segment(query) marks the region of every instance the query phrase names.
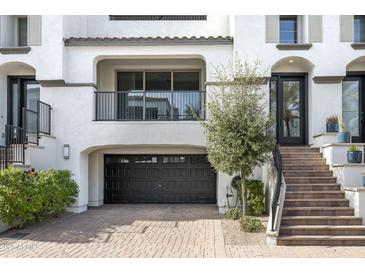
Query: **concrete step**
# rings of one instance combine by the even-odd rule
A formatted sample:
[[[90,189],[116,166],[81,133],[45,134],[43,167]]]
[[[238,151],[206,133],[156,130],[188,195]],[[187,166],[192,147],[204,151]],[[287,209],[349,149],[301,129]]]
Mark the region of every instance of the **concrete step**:
[[[299,164],[297,165],[306,164],[326,164],[326,160],[323,158],[282,158],[282,161],[283,165],[288,164]]]
[[[313,152],[303,153],[305,152],[296,153],[298,152],[283,152],[285,153],[281,153],[281,157],[284,158],[291,158],[304,159],[302,158],[311,159],[323,159],[323,155],[321,153]]]
[[[299,225],[295,226],[280,226],[280,235],[341,235],[345,236],[352,235],[365,235],[365,226],[361,225],[334,225],[336,226],[330,225]]]
[[[333,172],[332,171],[314,170],[312,171],[283,171],[284,177],[331,177],[333,176]]]
[[[329,198],[327,199],[336,198],[344,198],[346,194],[342,191],[294,191],[296,192],[287,191],[285,195],[286,200],[287,199],[305,199],[309,198],[310,199],[322,199]]]
[[[297,146],[282,146],[280,147],[279,148],[280,152],[288,152],[286,151],[293,152],[320,152],[320,148],[311,147],[307,147],[301,146],[303,147]]]
[[[358,217],[350,216],[283,216],[281,221],[281,225],[283,226],[300,225],[362,225],[362,218]]]
[[[306,236],[279,236],[277,240],[277,245],[296,246],[365,246],[365,236],[333,236],[329,235],[313,236]]]
[[[353,216],[354,214],[354,209],[349,207],[284,207],[283,210],[283,216]]]
[[[287,191],[295,192],[296,191],[330,191],[341,190],[341,186],[338,184],[288,184],[286,188]]]
[[[329,165],[323,164],[283,164],[283,171],[308,171],[316,171],[314,170],[323,171],[329,171]]]
[[[328,184],[333,183],[331,184],[336,184],[337,180],[337,178],[335,177],[285,177],[285,182],[287,185],[294,184]]]
[[[346,199],[285,199],[284,203],[284,207],[348,207],[350,202]]]

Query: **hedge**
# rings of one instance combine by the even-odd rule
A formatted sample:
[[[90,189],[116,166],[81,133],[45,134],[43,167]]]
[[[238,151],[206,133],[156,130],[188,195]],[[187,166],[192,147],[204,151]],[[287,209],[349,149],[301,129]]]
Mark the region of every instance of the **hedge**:
[[[66,207],[71,206],[75,201],[78,194],[78,187],[76,183],[71,177],[70,171],[62,170],[48,170],[36,172],[33,170],[25,172],[18,168],[11,167],[0,172],[0,221],[8,225],[13,228],[21,228],[27,225],[41,220],[50,215],[56,215],[64,212]]]

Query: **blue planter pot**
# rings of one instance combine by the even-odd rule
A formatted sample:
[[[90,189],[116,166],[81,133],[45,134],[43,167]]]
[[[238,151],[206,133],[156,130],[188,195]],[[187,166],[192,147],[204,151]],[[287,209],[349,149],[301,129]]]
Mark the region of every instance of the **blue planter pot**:
[[[337,142],[340,143],[350,143],[351,141],[351,133],[349,132],[338,132],[336,138],[337,136]]]
[[[362,161],[362,151],[357,151],[351,152],[353,151],[348,151],[347,154],[347,159],[348,163],[361,163]]]
[[[327,124],[327,132],[338,132],[339,128],[338,124],[327,123],[326,126]]]

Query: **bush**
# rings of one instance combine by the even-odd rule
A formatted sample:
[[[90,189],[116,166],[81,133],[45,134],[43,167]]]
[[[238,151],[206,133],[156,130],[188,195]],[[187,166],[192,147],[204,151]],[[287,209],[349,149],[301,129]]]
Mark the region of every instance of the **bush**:
[[[241,230],[245,232],[251,232],[249,233],[255,232],[259,232],[263,230],[264,228],[264,227],[260,219],[250,216],[242,216],[240,220],[240,222]]]
[[[224,216],[226,219],[237,220],[239,219],[241,214],[240,213],[239,209],[237,208],[230,208],[229,210],[225,212]]]
[[[255,180],[251,179],[252,180],[247,180],[247,207],[248,205],[247,211],[247,215],[254,216],[260,216],[264,214],[265,212],[265,208],[264,201],[265,197],[264,192],[264,186],[263,182],[259,180]],[[237,191],[241,205],[242,203],[242,187],[241,189],[242,181],[240,180],[236,180],[234,186]]]
[[[265,199],[264,192],[264,185],[262,181],[258,180],[248,180],[247,183],[247,190],[248,204],[247,215],[256,216],[260,216],[264,214],[265,213],[265,209],[264,200]]]
[[[0,221],[14,228],[20,228],[28,224],[38,221],[51,214],[58,214],[64,211],[66,207],[73,204],[78,193],[78,186],[71,178],[71,174],[69,171],[53,170],[42,171],[38,173],[34,171],[24,172],[20,169],[11,167],[0,172]]]

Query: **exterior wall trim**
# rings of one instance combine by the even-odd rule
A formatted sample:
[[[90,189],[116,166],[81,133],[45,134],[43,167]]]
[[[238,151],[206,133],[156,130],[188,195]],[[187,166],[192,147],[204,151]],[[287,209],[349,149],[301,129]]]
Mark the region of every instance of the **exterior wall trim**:
[[[224,37],[220,36],[216,37],[198,37],[192,36],[194,37],[120,37],[122,38],[114,37],[89,37],[85,38],[79,37],[72,37],[64,39],[65,46],[143,46],[150,45],[154,46],[167,45],[229,45],[233,44],[233,37]]]
[[[0,48],[0,53],[5,55],[6,54],[26,54],[30,52],[31,48],[32,47],[2,47],[4,48]]]
[[[301,44],[277,44],[276,47],[279,50],[307,50],[311,48],[312,46],[312,44],[310,43],[303,43]]]
[[[97,85],[93,83],[67,83],[63,80],[38,80],[42,87],[94,87],[96,90],[97,86]]]
[[[361,50],[365,49],[365,42],[361,42],[363,43],[353,43],[352,42],[351,47],[356,50]]]
[[[312,78],[314,82],[314,83],[319,84],[336,84],[341,83],[343,79],[346,76],[316,76]]]

